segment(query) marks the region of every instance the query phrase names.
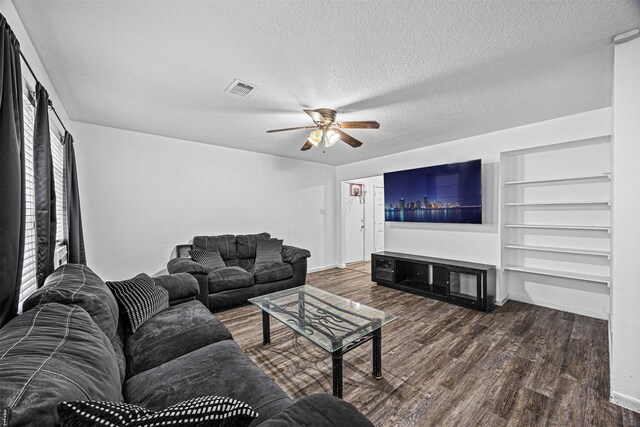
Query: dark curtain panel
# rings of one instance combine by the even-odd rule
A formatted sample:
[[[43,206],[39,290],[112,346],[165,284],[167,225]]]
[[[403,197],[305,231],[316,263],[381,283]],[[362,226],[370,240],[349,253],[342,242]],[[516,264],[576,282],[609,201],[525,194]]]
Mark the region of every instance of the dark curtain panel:
[[[6,21],[5,17],[0,14],[0,327],[16,316],[17,312],[23,262],[25,231],[25,197],[24,170],[22,80],[19,43]]]
[[[35,94],[36,106],[34,124],[34,162],[36,243],[36,278],[38,287],[42,286],[46,278],[54,269],[54,255],[56,244],[56,199],[50,136],[48,108],[49,100],[48,93],[38,81]]]
[[[66,234],[65,238],[68,246],[68,262],[73,263],[86,264],[86,260],[82,225],[79,195],[73,138],[71,134],[66,131],[64,139],[65,160],[64,165],[65,195],[66,229]]]

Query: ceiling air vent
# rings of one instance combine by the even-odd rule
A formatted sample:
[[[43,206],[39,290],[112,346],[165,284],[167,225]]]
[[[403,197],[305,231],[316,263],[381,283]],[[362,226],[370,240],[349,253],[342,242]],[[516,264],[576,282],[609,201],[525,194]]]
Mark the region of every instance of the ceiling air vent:
[[[256,91],[258,87],[243,81],[236,79],[228,88],[225,93],[230,93],[246,98],[248,97]]]

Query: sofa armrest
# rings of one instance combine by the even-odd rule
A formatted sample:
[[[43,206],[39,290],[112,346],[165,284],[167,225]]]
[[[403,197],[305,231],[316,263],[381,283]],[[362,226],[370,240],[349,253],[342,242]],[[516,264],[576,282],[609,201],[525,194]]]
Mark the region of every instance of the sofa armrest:
[[[373,424],[351,404],[343,400],[328,394],[314,394],[300,399],[290,406],[270,419],[260,424],[260,427],[310,426],[319,427],[334,427],[338,426],[351,427],[373,427]]]
[[[283,261],[288,263],[293,264],[297,261],[302,258],[307,258],[311,255],[309,251],[305,249],[299,248],[292,246],[282,245],[282,255]]]
[[[173,274],[158,276],[153,278],[157,286],[161,287],[168,291],[170,306],[184,302],[195,300],[199,293],[199,286],[197,281],[190,273],[176,273],[178,274]]]
[[[189,258],[174,258],[167,263],[167,269],[170,274],[180,273],[184,273],[197,274],[197,273],[208,274],[211,270],[205,267],[201,264],[196,262]]]

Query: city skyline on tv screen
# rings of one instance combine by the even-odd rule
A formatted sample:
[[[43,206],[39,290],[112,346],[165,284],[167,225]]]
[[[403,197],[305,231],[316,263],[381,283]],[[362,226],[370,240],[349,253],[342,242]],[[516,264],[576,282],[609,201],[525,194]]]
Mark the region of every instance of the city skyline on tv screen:
[[[481,159],[466,162],[441,165],[394,172],[384,174],[385,216],[385,221],[407,222],[482,223],[482,202]]]

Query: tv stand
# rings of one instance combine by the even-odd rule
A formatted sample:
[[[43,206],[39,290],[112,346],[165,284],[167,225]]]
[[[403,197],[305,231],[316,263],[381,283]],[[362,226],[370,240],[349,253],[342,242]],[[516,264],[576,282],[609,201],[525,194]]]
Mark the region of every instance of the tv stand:
[[[496,280],[496,271],[495,266],[453,260],[434,258],[394,252],[378,252],[371,255],[371,270],[372,280],[378,284],[411,293],[444,301],[470,308],[487,311],[491,311],[495,302]]]

